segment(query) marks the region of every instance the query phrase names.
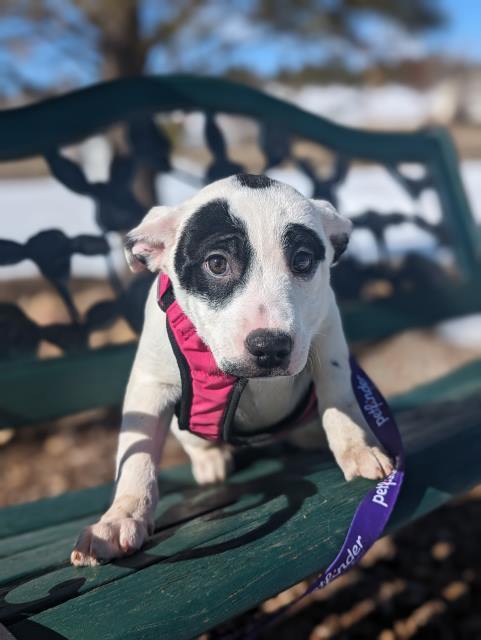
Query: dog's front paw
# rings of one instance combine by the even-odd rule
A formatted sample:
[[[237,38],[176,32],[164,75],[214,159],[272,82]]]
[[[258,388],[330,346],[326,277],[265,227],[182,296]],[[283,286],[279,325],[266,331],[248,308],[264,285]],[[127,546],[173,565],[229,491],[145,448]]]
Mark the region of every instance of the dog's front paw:
[[[382,479],[390,474],[394,468],[393,463],[389,457],[377,446],[370,446],[359,444],[348,448],[335,457],[347,481],[351,480],[356,477],[362,477],[375,480]]]
[[[108,521],[100,521],[83,529],[71,554],[71,564],[78,566],[94,566],[100,563],[132,554],[140,548],[148,537],[148,528],[144,522],[130,517],[125,517]]]
[[[225,446],[215,446],[204,449],[190,450],[189,454],[191,458],[193,476],[199,485],[221,482],[226,479],[233,467],[233,459],[231,447]]]

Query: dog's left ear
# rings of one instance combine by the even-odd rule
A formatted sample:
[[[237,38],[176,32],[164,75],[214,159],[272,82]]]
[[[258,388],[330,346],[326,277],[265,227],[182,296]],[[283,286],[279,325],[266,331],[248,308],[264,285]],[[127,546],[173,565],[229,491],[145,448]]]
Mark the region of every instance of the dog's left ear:
[[[352,229],[352,222],[346,217],[339,214],[332,204],[324,200],[316,200],[312,199],[311,202],[320,213],[323,227],[327,237],[332,245],[333,255],[331,264],[335,265],[348,246],[350,236]]]
[[[178,211],[174,207],[158,206],[150,210],[139,225],[128,233],[124,245],[124,249],[127,261],[132,271],[137,272],[148,269],[153,272],[163,271],[166,260],[169,249],[174,246],[176,233],[181,217]]]

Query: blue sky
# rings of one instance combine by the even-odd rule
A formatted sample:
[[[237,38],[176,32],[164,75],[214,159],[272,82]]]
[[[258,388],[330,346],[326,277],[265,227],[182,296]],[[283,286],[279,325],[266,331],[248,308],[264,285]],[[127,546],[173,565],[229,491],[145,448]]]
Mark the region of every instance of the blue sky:
[[[424,36],[424,40],[428,49],[448,52],[455,56],[470,59],[481,60],[481,3],[477,0],[440,0],[451,22],[448,27],[437,32]]]
[[[448,24],[438,31],[421,35],[410,35],[388,26],[375,17],[363,19],[359,24],[372,46],[369,56],[350,50],[346,45],[325,37],[316,37],[299,39],[289,35],[273,35],[268,26],[250,22],[247,9],[255,0],[222,0],[202,5],[201,17],[205,34],[197,41],[195,33],[186,28],[174,59],[160,47],[150,52],[148,72],[167,72],[171,71],[221,73],[230,65],[243,67],[266,77],[282,69],[295,71],[304,65],[320,63],[333,53],[337,54],[355,68],[360,68],[373,59],[388,61],[404,57],[418,58],[429,53],[441,53],[458,58],[481,62],[481,2],[476,0],[438,0],[447,14]],[[82,15],[65,0],[48,0],[50,4],[60,8],[68,19],[80,24],[76,35],[67,34],[57,27],[53,32],[43,33],[37,28],[27,46],[25,35],[29,30],[23,19],[14,15],[0,20],[0,76],[3,80],[0,86],[0,93],[13,95],[21,82],[41,88],[52,84],[78,86],[89,84],[99,79],[100,59],[95,50],[95,31],[82,23]],[[145,0],[142,21],[146,30],[162,15],[161,6],[165,15],[172,5],[154,0]],[[3,39],[16,35],[16,56],[12,56],[2,44]],[[235,47],[224,53],[222,47],[233,43]],[[233,7],[242,7],[243,11],[232,11]],[[89,43],[84,42],[88,33]]]

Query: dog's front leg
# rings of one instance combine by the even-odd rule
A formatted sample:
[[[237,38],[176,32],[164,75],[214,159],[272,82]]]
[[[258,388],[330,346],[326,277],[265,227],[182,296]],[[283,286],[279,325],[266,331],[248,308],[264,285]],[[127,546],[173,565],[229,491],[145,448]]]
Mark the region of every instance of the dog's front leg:
[[[71,556],[71,562],[75,565],[92,565],[130,554],[139,549],[152,531],[154,510],[158,499],[157,468],[173,412],[173,407],[178,390],[171,385],[162,384],[150,373],[140,370],[137,362],[133,368],[124,403],[122,425],[118,443],[116,481],[114,498],[111,506],[96,524],[86,527],[81,533]]]
[[[347,481],[359,476],[371,479],[383,478],[393,470],[393,464],[374,437],[364,419],[352,389],[348,347],[344,336],[337,306],[333,302],[326,322],[322,327],[321,332],[314,340],[311,353],[312,370],[322,422],[331,450]]]
[[[215,483],[224,481],[233,469],[233,447],[228,444],[207,441],[187,431],[181,431],[175,418],[174,419],[171,426],[171,431],[176,437],[191,460],[192,470],[193,476],[197,483],[201,485]]]

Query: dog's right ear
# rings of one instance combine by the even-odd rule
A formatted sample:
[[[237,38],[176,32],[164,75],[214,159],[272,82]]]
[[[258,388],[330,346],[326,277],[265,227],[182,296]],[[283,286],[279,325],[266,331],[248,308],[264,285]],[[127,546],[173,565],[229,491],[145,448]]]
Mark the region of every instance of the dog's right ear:
[[[335,266],[341,256],[347,248],[353,225],[351,221],[347,217],[340,215],[330,202],[323,200],[318,200],[312,199],[311,202],[320,213],[324,230],[329,240],[333,250],[333,254],[331,264]]]
[[[153,272],[158,272],[164,269],[167,254],[174,244],[177,228],[180,221],[180,214],[174,207],[158,206],[151,209],[139,225],[128,233],[124,245],[124,249],[127,261],[132,271],[137,272],[148,269]]]

